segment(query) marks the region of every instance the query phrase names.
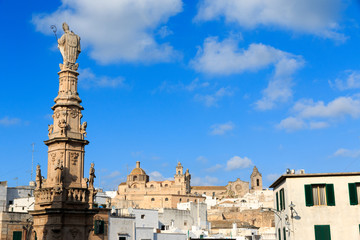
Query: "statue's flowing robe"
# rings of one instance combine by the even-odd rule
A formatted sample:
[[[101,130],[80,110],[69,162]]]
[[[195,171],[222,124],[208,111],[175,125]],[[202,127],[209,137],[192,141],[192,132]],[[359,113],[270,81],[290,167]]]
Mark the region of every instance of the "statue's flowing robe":
[[[74,64],[75,64],[79,54],[81,52],[80,43],[80,37],[75,34],[72,32],[68,32],[64,34],[63,34],[61,38],[58,41],[58,47],[63,57],[64,63],[68,62]]]

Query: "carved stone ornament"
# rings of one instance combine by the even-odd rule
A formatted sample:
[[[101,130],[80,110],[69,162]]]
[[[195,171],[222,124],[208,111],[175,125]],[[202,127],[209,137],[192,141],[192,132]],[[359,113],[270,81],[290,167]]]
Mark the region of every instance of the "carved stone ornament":
[[[54,164],[56,157],[56,153],[50,153],[51,160]]]
[[[73,239],[75,239],[79,232],[80,231],[76,228],[72,228],[71,230],[70,228],[70,232]]]
[[[71,111],[71,116],[72,118],[76,118],[78,115],[78,110],[74,109]]]
[[[75,152],[71,152],[70,155],[70,160],[73,165],[76,165],[78,161],[79,155],[79,153]]]
[[[61,229],[52,229],[51,233],[52,231],[52,238],[55,239],[61,239]]]
[[[58,119],[60,116],[60,111],[55,111],[53,115],[53,118]]]

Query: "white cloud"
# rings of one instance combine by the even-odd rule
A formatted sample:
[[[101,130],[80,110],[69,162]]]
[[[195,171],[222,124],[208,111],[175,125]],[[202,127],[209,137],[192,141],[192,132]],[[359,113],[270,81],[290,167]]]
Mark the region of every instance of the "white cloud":
[[[360,100],[356,97],[339,97],[326,104],[322,101],[315,102],[311,99],[307,99],[296,102],[292,109],[293,115],[281,121],[277,126],[278,128],[287,130],[288,131],[292,131],[302,129],[304,128],[315,129],[325,128],[330,126],[330,121],[334,121],[338,119],[342,119],[348,116],[357,119],[360,117]],[[320,121],[317,119],[323,119]]]
[[[212,172],[210,173],[218,171],[219,169],[223,168],[223,165],[219,164],[217,164],[213,166],[205,169],[206,172]]]
[[[326,128],[330,126],[328,122],[320,121],[312,121],[314,122],[309,122],[309,128],[312,129],[317,129]]]
[[[215,124],[210,127],[211,129],[210,135],[223,135],[230,131],[234,129],[235,125],[230,121],[229,122],[222,124]]]
[[[118,171],[116,170],[107,175],[102,178],[108,179],[111,178],[115,178],[121,175],[122,174]]]
[[[164,177],[161,173],[157,171],[154,171],[149,174],[150,180],[151,181],[160,181],[169,180],[173,180],[172,178],[168,178]]]
[[[17,125],[21,123],[21,120],[18,118],[11,118],[7,116],[6,116],[0,119],[0,126],[8,126]]]
[[[278,124],[278,128],[282,129],[286,129],[288,131],[292,131],[301,129],[305,127],[305,124],[303,120],[295,117],[289,117],[285,119],[284,119]]]
[[[239,40],[233,37],[230,37],[220,42],[217,37],[210,37],[205,39],[203,48],[199,49],[194,59],[190,61],[190,64],[196,71],[211,75],[222,75],[239,74],[248,71],[257,71],[268,67],[272,65],[275,69],[267,88],[263,90],[263,98],[256,103],[257,108],[261,110],[265,110],[273,108],[276,102],[286,102],[292,95],[292,75],[302,66],[304,62],[301,56],[297,56],[274,48],[263,44],[250,44],[248,49],[239,49],[238,44]]]
[[[218,105],[218,101],[220,101],[223,97],[227,96],[231,96],[235,93],[228,87],[222,87],[219,89],[211,94],[196,94],[194,98],[198,101],[203,102],[207,107],[216,106]]]
[[[329,81],[330,86],[338,89],[344,91],[342,90],[356,89],[360,88],[360,71],[347,70],[349,71],[345,71],[344,75],[345,75],[342,79],[338,78],[334,80],[334,82]]]
[[[352,150],[341,148],[337,150],[333,155],[336,157],[347,157],[356,158],[360,156],[360,150]]]
[[[184,84],[183,82],[180,82],[176,84],[172,84],[166,81],[162,82],[160,86],[156,89],[152,92],[154,93],[159,92],[167,92],[169,93],[177,91],[183,91],[192,92],[196,90],[203,89],[209,87],[210,83],[208,82],[202,82],[197,78],[196,78],[188,84]]]
[[[65,19],[73,31],[81,36],[83,45],[89,49],[91,57],[97,61],[104,64],[119,62],[159,62],[168,61],[179,57],[177,52],[167,43],[157,43],[154,37],[159,28],[168,21],[168,19],[182,11],[182,0],[150,0],[146,1],[138,0],[124,0],[120,1],[108,0],[101,1],[73,0],[63,0],[61,5],[55,12],[48,14],[35,14],[32,20],[36,27],[37,31],[47,34],[53,34],[49,29],[50,25],[55,24],[59,27]]]
[[[238,169],[251,167],[249,166],[253,165],[252,161],[248,158],[246,157],[242,158],[238,156],[234,156],[229,160],[227,162],[226,170],[230,171],[233,170]]]
[[[321,118],[336,118],[343,117],[347,115],[357,119],[360,115],[360,100],[350,97],[339,97],[326,104],[322,101],[314,102],[312,99],[299,101],[295,104],[293,108],[301,118],[312,118],[316,117]]]
[[[338,41],[345,41],[345,36],[337,31],[339,27],[338,20],[342,9],[343,9],[341,0],[288,0],[201,0],[195,21],[205,21],[216,20],[223,16],[227,23],[235,23],[241,26],[249,29],[253,29],[259,26],[273,26],[292,31],[312,34],[326,38],[334,39]]]
[[[198,161],[202,163],[207,163],[208,161],[208,159],[207,158],[203,156],[200,156],[196,158],[196,161]]]
[[[207,176],[203,177],[205,178],[197,177],[193,177],[191,180],[192,186],[209,186],[214,185],[219,183],[219,179],[215,177]]]
[[[273,182],[278,179],[281,175],[279,174],[268,174],[266,177],[267,180],[271,182]]]
[[[158,32],[159,35],[163,38],[167,37],[168,36],[173,34],[173,30],[172,32],[168,27],[169,26],[164,26],[160,28]]]
[[[79,69],[79,86],[83,87],[84,88],[104,88],[108,87],[110,88],[125,87],[124,81],[125,81],[123,77],[118,77],[112,78],[105,76],[96,76],[89,67],[84,69]]]

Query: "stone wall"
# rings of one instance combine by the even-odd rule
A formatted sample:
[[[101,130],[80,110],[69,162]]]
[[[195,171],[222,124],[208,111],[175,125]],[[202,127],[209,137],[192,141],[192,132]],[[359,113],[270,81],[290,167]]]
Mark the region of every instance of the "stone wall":
[[[26,213],[4,212],[0,212],[0,240],[12,240],[13,238],[13,232],[15,231],[22,232],[22,236],[26,235],[27,233],[25,229],[29,229],[29,221],[31,221],[32,217],[32,216]]]

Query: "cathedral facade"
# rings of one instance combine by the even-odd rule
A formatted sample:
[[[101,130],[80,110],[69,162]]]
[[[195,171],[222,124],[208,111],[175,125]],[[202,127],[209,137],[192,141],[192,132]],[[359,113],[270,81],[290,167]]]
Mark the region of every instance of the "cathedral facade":
[[[136,162],[136,166],[127,177],[127,181],[119,184],[118,188],[117,195],[112,201],[112,206],[119,208],[126,208],[130,207],[143,208],[176,208],[178,203],[185,202],[201,202],[206,201],[204,197],[192,194],[191,193],[191,188],[190,184],[191,176],[188,169],[184,172],[183,167],[180,162],[177,164],[173,180],[157,181],[149,181],[149,177],[146,173],[140,166],[140,161]]]

